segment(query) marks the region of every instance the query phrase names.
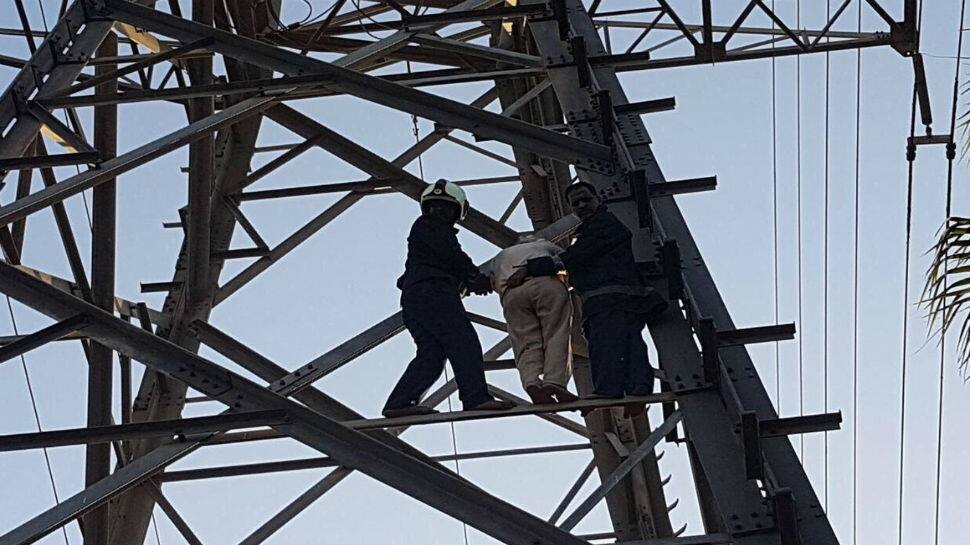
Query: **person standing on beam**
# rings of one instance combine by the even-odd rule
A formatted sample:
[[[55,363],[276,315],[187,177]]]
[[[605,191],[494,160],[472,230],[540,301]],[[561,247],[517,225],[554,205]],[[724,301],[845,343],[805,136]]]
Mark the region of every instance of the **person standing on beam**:
[[[421,214],[413,224],[408,239],[408,248],[404,274],[396,282],[402,292],[401,303],[403,320],[417,347],[417,353],[392,391],[382,412],[385,418],[436,413],[436,409],[418,404],[420,399],[442,374],[446,358],[451,364],[464,410],[505,410],[513,407],[514,403],[493,398],[486,386],[482,349],[476,332],[465,312],[461,299],[461,291],[466,290],[483,296],[491,292],[491,280],[480,271],[459,245],[455,224],[467,214],[468,202],[463,190],[454,183],[442,179],[426,188],[420,198]]]
[[[559,246],[531,234],[521,235],[516,245],[503,249],[490,263],[489,271],[495,291],[499,293],[517,367],[523,387],[534,404],[541,404],[570,402],[579,399],[566,388],[571,375],[570,339],[572,320],[572,303],[568,288],[561,277],[556,275],[531,277],[513,286],[508,282],[517,270],[522,270],[530,259],[541,257],[553,257],[564,251]]]
[[[565,194],[574,214],[582,221],[576,231],[574,243],[556,257],[540,257],[529,260],[527,267],[516,272],[510,280],[510,284],[520,283],[530,276],[552,276],[565,269],[572,285],[582,298],[583,329],[588,345],[595,398],[618,398],[647,395],[653,392],[654,372],[649,363],[647,349],[641,333],[647,321],[667,308],[667,301],[652,288],[642,285],[634,260],[631,233],[601,202],[593,186],[585,182],[578,182],[566,187]]]

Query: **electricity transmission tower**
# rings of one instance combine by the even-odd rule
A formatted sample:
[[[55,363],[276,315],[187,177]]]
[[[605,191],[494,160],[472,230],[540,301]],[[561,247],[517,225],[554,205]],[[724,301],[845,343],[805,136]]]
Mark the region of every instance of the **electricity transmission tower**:
[[[86,543],[143,543],[155,506],[162,509],[190,544],[201,542],[165,496],[166,467],[207,446],[288,436],[324,454],[329,474],[243,542],[260,543],[353,472],[361,472],[507,544],[560,545],[603,539],[642,543],[835,544],[838,540],[787,436],[839,428],[839,413],[779,418],[744,345],[793,338],[794,323],[741,328],[734,324],[674,199],[677,194],[715,189],[715,178],[666,181],[655,158],[641,116],[673,108],[673,98],[629,103],[616,75],[622,72],[886,46],[913,60],[921,105],[925,94],[917,42],[916,1],[848,0],[837,3],[823,28],[803,30],[759,0],[741,0],[713,10],[711,0],[649,0],[636,9],[609,12],[596,0],[586,6],[579,0],[384,0],[356,8],[338,0],[321,20],[289,28],[279,21],[280,0],[194,1],[189,15],[175,1],[79,0],[64,7],[56,25],[45,34],[30,28],[21,0],[14,0],[33,54],[29,59],[1,58],[19,70],[0,98],[0,166],[8,183],[16,176],[16,199],[0,206],[0,292],[54,319],[51,326],[2,341],[1,362],[53,341],[81,343],[88,368],[87,428],[1,437],[4,451],[84,443],[86,489],[0,535],[2,545],[32,542],[79,518]],[[213,310],[361,199],[391,190],[417,199],[426,183],[404,168],[442,140],[461,143],[469,152],[496,155],[475,142],[489,140],[508,145],[511,153],[497,159],[516,166],[521,190],[501,219],[472,209],[461,226],[501,248],[515,242],[517,233],[506,225],[513,208],[523,201],[535,230],[553,240],[566,240],[577,221],[563,205],[562,191],[575,177],[592,184],[632,233],[643,276],[675,304],[649,328],[662,370],[661,392],[649,398],[652,417],[629,418],[605,401],[579,401],[565,408],[598,407],[579,422],[555,414],[564,408],[523,405],[507,413],[452,413],[396,419],[365,419],[313,384],[404,329],[398,312],[301,367],[289,371],[206,322]],[[410,425],[533,413],[584,438],[593,460],[547,522],[483,490],[397,437]],[[185,145],[189,150],[187,205],[179,211],[184,238],[170,282],[143,284],[143,291],[165,291],[162,309],[115,297],[116,184],[125,173]],[[435,130],[395,158],[387,158],[287,105],[292,100],[348,95],[435,122]],[[687,451],[705,534],[688,538],[672,527],[654,446],[664,440],[682,442]],[[343,197],[277,246],[269,246],[242,210],[247,201],[339,192]],[[246,189],[311,148],[321,148],[371,176],[365,181],[262,191]],[[117,105],[166,101],[187,114],[186,126],[118,155]],[[21,261],[30,215],[51,208],[74,277],[56,278]],[[91,266],[86,270],[63,201],[89,189],[93,192]],[[257,169],[251,166],[262,121],[270,119],[303,139]],[[613,530],[602,536],[576,536],[569,532],[601,500],[606,502]],[[287,461],[198,471],[190,479],[306,468]],[[220,415],[182,419],[188,388],[227,406]],[[439,89],[466,82],[494,82],[492,89],[467,105],[435,94]],[[258,384],[196,354],[204,343],[264,381]],[[835,30],[852,7],[866,12],[879,26],[862,31]],[[487,370],[510,369],[507,339],[486,353]],[[593,470],[602,484],[566,516],[567,508]],[[638,37],[627,52],[613,52],[609,33],[636,32]],[[93,140],[87,141],[76,110],[94,108]],[[576,380],[580,393],[591,391],[588,365],[577,357]],[[438,405],[456,390],[452,380],[425,400]],[[80,174],[57,180],[53,166],[82,165]],[[229,248],[237,226],[253,242],[250,247]],[[248,263],[231,279],[222,274],[229,259]],[[119,54],[118,42],[146,47],[148,53]],[[132,385],[132,361],[147,367],[140,385]],[[467,184],[507,183],[503,178],[478,178]],[[214,56],[221,56],[226,73],[214,75]],[[502,329],[499,321],[474,316],[479,324]],[[113,392],[113,373],[120,373],[121,393]],[[643,16],[644,21],[611,18],[618,14]],[[431,68],[402,71],[405,62]],[[111,417],[120,402],[121,423]]]

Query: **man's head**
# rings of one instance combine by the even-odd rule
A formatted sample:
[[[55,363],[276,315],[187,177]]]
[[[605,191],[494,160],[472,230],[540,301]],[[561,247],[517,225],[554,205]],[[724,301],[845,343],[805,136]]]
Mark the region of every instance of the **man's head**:
[[[468,207],[467,197],[461,187],[444,179],[440,179],[434,184],[427,187],[423,192],[420,198],[421,207],[423,214],[436,218],[449,224],[453,224],[464,217]]]
[[[572,210],[581,221],[584,221],[593,215],[602,203],[597,196],[595,188],[590,184],[586,182],[577,182],[565,188],[565,196]]]
[[[422,211],[423,215],[431,217],[453,226],[458,220],[460,215],[460,209],[457,204],[443,200],[433,200],[422,204]]]

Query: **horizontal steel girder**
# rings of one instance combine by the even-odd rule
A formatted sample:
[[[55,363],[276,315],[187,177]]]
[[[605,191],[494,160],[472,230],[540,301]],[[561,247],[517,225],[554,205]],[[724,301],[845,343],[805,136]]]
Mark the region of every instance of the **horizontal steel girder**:
[[[276,472],[335,467],[340,465],[328,457],[318,457],[274,462],[264,462],[173,471],[169,471],[155,477],[156,482],[173,482],[261,474]],[[528,447],[487,451],[468,452],[433,456],[432,459],[438,462],[506,457],[535,454],[581,451],[591,448],[588,442],[538,447]]]
[[[392,179],[396,189],[415,200],[419,200],[421,192],[429,185],[416,176],[360,145],[315,121],[311,118],[285,105],[280,105],[266,112],[269,118],[290,130],[306,138],[316,138],[316,145],[378,179]],[[517,237],[516,233],[506,226],[476,210],[471,209],[460,224],[500,247],[504,247],[514,244]]]
[[[525,148],[545,156],[593,169],[608,169],[612,158],[612,150],[606,146],[564,135],[491,112],[479,109],[336,65],[304,56],[272,46],[133,4],[125,0],[104,0],[104,14],[140,28],[188,42],[213,37],[213,44],[209,47],[213,51],[292,76],[315,74],[332,77],[334,88],[366,100],[433,120],[447,126],[459,128],[475,134]]]
[[[672,403],[678,398],[672,393],[661,393],[647,396],[625,398],[621,400],[613,399],[583,399],[569,403],[539,404],[526,403],[504,411],[483,411],[465,410],[404,417],[349,420],[340,422],[345,426],[357,430],[375,430],[443,423],[514,417],[530,415],[548,415],[561,412],[580,411],[618,407],[632,403],[649,404]],[[214,439],[210,444],[223,444],[280,438],[287,436],[275,430],[255,430],[229,433]],[[678,395],[689,395],[693,392],[678,392]]]
[[[172,420],[166,420],[117,425],[45,431],[41,432],[0,436],[0,451],[10,451],[71,445],[103,443],[153,436],[171,437],[231,430],[232,429],[256,427],[281,424],[287,421],[285,411],[279,410],[254,411]]]
[[[515,545],[582,545],[584,541],[510,505],[456,476],[434,468],[335,421],[314,412],[218,365],[37,280],[7,264],[0,262],[0,291],[46,315],[59,320],[82,313],[90,319],[89,334],[99,342],[174,378],[225,404],[233,410],[285,410],[293,422],[276,428],[303,443],[329,455],[343,465],[360,471],[443,512],[459,519],[503,542]],[[26,543],[38,539],[67,520],[72,514],[72,506],[66,506],[73,498],[0,537],[0,544]],[[138,458],[119,473],[148,458]],[[110,477],[94,485],[109,486]]]

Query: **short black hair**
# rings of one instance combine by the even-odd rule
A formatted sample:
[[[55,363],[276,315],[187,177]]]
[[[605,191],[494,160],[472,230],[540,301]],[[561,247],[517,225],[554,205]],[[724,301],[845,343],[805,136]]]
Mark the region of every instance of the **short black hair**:
[[[566,187],[564,191],[564,195],[567,199],[571,193],[580,189],[585,189],[589,191],[592,195],[598,197],[598,193],[595,187],[591,184],[587,182],[583,181],[578,181]]]

